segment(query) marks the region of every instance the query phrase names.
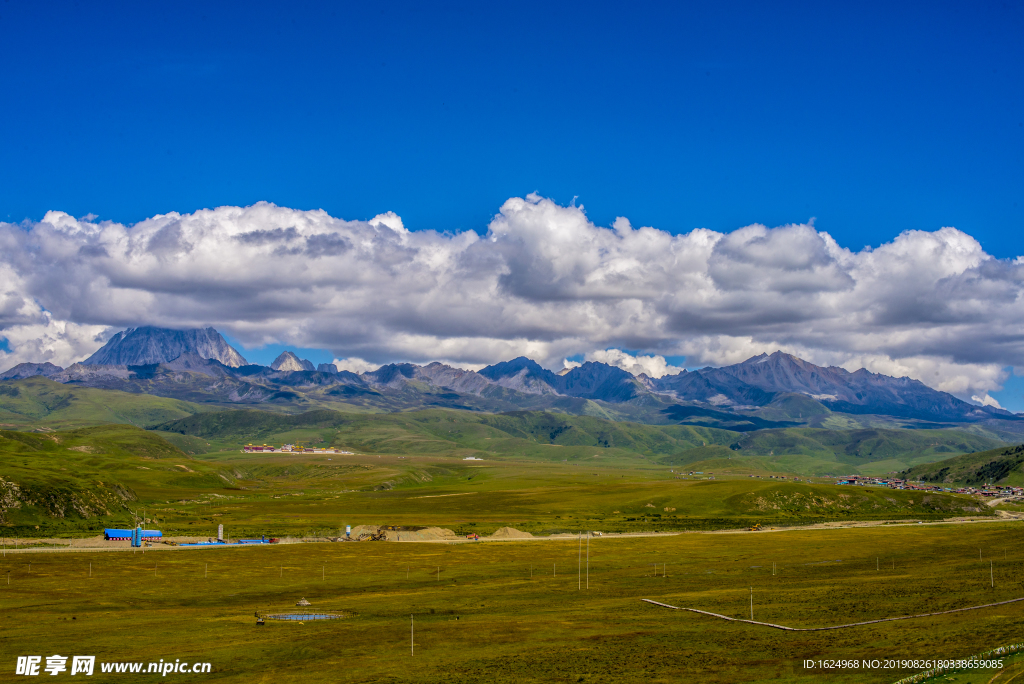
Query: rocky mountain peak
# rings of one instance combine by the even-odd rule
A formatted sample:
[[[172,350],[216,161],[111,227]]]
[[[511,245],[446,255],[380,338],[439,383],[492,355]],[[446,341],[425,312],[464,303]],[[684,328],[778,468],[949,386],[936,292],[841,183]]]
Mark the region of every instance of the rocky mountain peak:
[[[310,361],[304,359],[300,359],[297,355],[290,351],[284,351],[271,363],[271,368],[276,371],[315,371],[316,369]]]
[[[393,363],[384,365],[374,371],[363,373],[361,376],[364,380],[373,386],[399,387],[405,384],[409,380],[414,378],[419,367],[414,364],[406,363]]]
[[[531,394],[538,394],[559,393],[559,389],[564,383],[564,376],[560,376],[544,368],[534,361],[526,357],[518,357],[512,360],[492,365],[480,370],[478,374],[503,387]]]
[[[593,398],[616,401],[626,401],[638,395],[640,389],[643,385],[630,373],[620,368],[599,362],[585,362],[560,378],[561,382],[558,388],[560,392],[571,396]]]
[[[181,330],[173,330],[148,326],[126,329],[116,334],[100,349],[82,363],[88,365],[135,366],[167,363],[186,353],[191,353],[205,359],[214,359],[229,367],[234,368],[247,365],[247,361],[213,328]]]
[[[63,368],[54,364],[47,362],[42,363],[22,363],[15,366],[0,375],[0,380],[14,380],[37,376],[51,377],[63,371]]]
[[[488,366],[478,372],[482,375],[492,380],[497,380],[501,378],[515,376],[525,369],[528,375],[543,378],[548,376],[555,377],[555,374],[545,369],[536,362],[526,357],[521,356],[511,360]]]

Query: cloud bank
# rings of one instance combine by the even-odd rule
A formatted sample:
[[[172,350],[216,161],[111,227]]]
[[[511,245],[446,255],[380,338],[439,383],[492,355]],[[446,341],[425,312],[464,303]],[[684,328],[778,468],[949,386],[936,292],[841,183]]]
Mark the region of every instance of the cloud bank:
[[[1007,366],[1024,366],[1024,261],[993,259],[972,237],[953,228],[903,232],[888,243],[853,253],[811,225],[748,226],[726,234],[704,229],[677,235],[650,227],[635,228],[623,217],[607,228],[592,224],[582,207],[562,206],[536,195],[506,200],[482,236],[474,232],[409,231],[393,212],[365,221],[345,221],[321,211],[299,211],[266,203],[152,217],[131,227],[49,211],[40,223],[0,224],[0,332],[10,351],[0,353],[0,369],[22,361],[49,361],[63,365],[85,358],[116,330],[143,324],[180,328],[213,325],[250,347],[271,343],[328,349],[354,370],[396,360],[443,360],[470,368],[526,354],[557,370],[566,358],[598,360],[652,376],[678,371],[664,357],[685,356],[687,366],[728,364],[779,348],[816,363],[914,377],[936,388],[984,403],[1005,378]]]

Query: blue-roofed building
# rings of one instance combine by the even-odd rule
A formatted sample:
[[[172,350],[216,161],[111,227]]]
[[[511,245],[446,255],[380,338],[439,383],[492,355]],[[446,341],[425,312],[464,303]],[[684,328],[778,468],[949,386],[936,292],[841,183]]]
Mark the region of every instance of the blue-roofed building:
[[[105,528],[104,535],[105,540],[131,540],[133,532],[131,529],[119,529]],[[162,532],[157,530],[141,530],[142,539],[162,538]]]

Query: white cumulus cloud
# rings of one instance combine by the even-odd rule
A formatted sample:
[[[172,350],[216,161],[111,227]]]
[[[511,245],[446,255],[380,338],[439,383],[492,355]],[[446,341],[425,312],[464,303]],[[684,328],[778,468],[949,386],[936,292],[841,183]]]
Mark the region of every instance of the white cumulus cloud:
[[[333,364],[337,367],[339,371],[347,371],[358,374],[375,370],[381,365],[369,362],[363,359],[355,357],[344,359],[334,359]]]
[[[9,351],[0,352],[0,369],[22,361],[51,361],[63,366],[86,357],[117,329],[144,324],[178,328],[214,325],[250,348],[270,343],[327,349],[353,369],[367,369],[388,362],[446,360],[467,369],[523,355],[556,369],[568,358],[603,360],[633,372],[651,375],[675,372],[664,357],[686,356],[688,366],[731,364],[762,352],[784,350],[813,362],[914,377],[934,387],[983,402],[1005,379],[1008,366],[1024,367],[1024,260],[999,260],[987,254],[973,237],[953,228],[903,232],[884,244],[852,252],[814,225],[746,226],[725,234],[701,228],[680,235],[618,219],[608,228],[593,224],[582,206],[563,206],[536,195],[507,199],[482,236],[472,231],[412,231],[391,211],[367,221],[347,221],[320,211],[301,211],[266,203],[159,215],[130,226],[51,210],[40,222],[0,223],[0,333]]]
[[[629,372],[635,376],[643,374],[653,378],[659,378],[665,375],[677,374],[685,369],[670,365],[662,355],[631,355],[621,350],[614,349],[596,350],[585,355],[585,360],[599,362],[618,367]]]

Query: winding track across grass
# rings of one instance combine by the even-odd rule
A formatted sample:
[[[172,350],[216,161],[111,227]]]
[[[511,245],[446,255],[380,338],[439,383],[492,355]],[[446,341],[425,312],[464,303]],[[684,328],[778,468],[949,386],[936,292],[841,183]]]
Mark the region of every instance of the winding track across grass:
[[[998,606],[1023,601],[1024,597],[1000,602],[945,611],[914,615],[886,618],[834,626],[807,628],[798,628],[763,622],[735,618],[691,608],[683,608],[647,599],[640,600],[655,605],[676,610],[684,610],[718,618],[725,620],[769,627],[787,631],[820,631],[846,628],[892,621],[935,616]]]

